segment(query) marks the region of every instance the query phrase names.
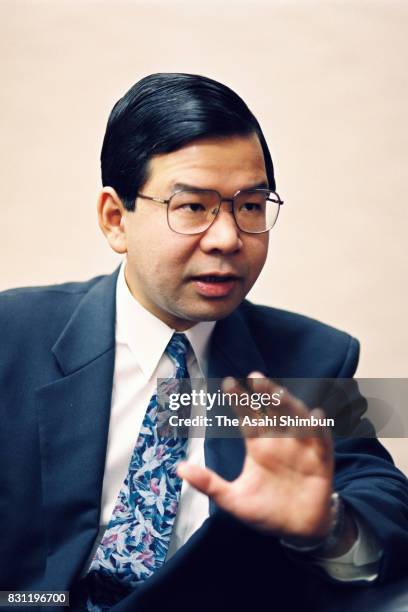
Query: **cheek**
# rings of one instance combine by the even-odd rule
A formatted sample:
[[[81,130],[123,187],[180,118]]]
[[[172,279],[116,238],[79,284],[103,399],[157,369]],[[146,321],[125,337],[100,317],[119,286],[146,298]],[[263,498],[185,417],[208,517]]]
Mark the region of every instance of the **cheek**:
[[[160,253],[163,248],[163,237],[165,237],[167,229],[167,223],[162,211],[154,208],[150,211],[146,211],[142,206],[141,206],[133,213],[127,228],[127,250],[128,256],[132,261],[134,266],[141,271],[150,266],[151,272],[156,271],[157,263]]]
[[[252,274],[257,276],[262,269],[265,263],[268,251],[269,235],[268,233],[251,237],[247,245],[248,260],[250,265],[250,270]]]
[[[128,244],[128,256],[132,261],[134,267],[146,280],[150,286],[167,286],[182,278],[190,260],[196,249],[196,240],[175,234],[168,229],[167,225],[159,231],[159,226],[146,228],[134,232]]]

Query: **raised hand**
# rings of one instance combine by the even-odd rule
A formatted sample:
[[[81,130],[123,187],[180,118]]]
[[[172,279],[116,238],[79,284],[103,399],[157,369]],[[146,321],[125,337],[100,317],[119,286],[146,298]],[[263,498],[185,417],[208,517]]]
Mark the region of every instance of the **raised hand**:
[[[213,499],[217,505],[242,520],[261,530],[275,533],[280,536],[310,541],[326,537],[330,529],[332,520],[331,511],[331,500],[334,463],[331,435],[327,428],[319,426],[293,426],[286,429],[270,427],[242,427],[246,448],[246,458],[240,476],[232,482],[226,481],[211,470],[183,462],[178,466],[178,474],[193,486]],[[299,400],[259,373],[251,373],[247,380],[249,392],[273,394],[280,393],[280,406],[269,406],[262,415],[238,404],[235,409],[239,417],[258,418],[283,414],[292,417],[307,418],[313,415],[319,418],[325,417],[320,408],[311,411]],[[225,393],[247,394],[248,390],[243,388],[236,379],[229,378],[224,380],[223,389]]]

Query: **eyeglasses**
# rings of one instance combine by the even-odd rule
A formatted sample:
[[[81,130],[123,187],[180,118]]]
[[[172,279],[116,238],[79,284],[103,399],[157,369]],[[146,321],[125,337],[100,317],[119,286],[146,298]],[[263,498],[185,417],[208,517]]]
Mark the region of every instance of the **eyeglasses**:
[[[175,192],[167,199],[137,193],[137,197],[167,205],[167,220],[170,229],[176,233],[191,235],[203,233],[213,224],[220,210],[222,202],[232,202],[231,212],[234,216],[237,227],[245,233],[256,234],[267,232],[275,225],[280,210],[280,206],[284,203],[276,192],[266,189],[260,189],[244,190],[236,192],[232,199],[224,198],[215,190],[191,189],[187,190],[183,189]]]

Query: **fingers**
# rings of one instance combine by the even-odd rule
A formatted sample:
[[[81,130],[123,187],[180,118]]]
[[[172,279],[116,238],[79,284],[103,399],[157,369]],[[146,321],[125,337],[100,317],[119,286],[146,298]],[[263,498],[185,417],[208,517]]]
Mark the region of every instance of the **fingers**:
[[[330,430],[319,422],[325,418],[325,413],[320,409],[311,410],[298,398],[293,395],[286,389],[267,378],[261,372],[251,372],[244,383],[234,378],[230,377],[224,380],[223,391],[239,397],[239,401],[233,404],[234,410],[241,419],[241,429],[244,437],[258,437],[287,436],[318,440],[322,447],[321,454],[331,453],[332,443]],[[254,418],[258,425],[253,427]],[[313,425],[313,420],[318,421]]]
[[[188,482],[195,488],[201,492],[207,495],[220,505],[222,505],[222,499],[225,495],[230,484],[211,470],[195,465],[183,461],[178,464],[177,473],[180,477]]]

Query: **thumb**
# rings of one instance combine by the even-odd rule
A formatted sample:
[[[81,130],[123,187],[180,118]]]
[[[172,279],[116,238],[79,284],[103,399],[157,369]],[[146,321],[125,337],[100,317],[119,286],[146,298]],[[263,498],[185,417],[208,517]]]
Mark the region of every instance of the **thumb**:
[[[216,503],[222,507],[226,506],[223,502],[227,495],[230,485],[230,483],[219,476],[210,469],[191,464],[183,461],[178,464],[177,473],[180,477],[188,482],[192,486],[199,491],[207,495]]]

